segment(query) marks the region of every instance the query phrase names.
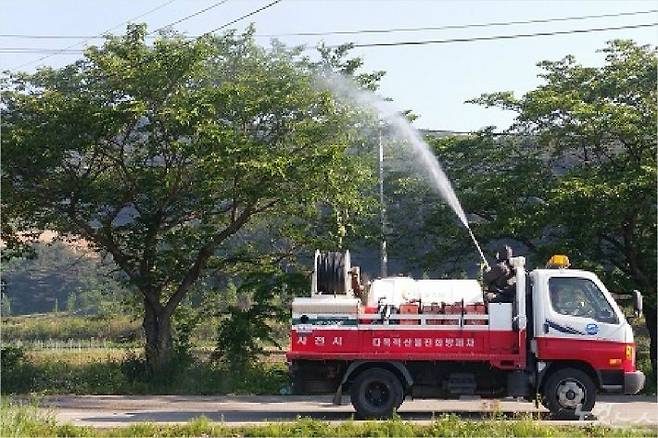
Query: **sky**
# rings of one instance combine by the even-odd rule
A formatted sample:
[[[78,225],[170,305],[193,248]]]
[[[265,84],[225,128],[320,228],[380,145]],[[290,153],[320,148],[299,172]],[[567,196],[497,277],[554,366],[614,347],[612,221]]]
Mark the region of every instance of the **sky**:
[[[658,26],[643,28],[553,36],[411,46],[357,48],[351,53],[362,57],[366,71],[386,70],[379,93],[393,99],[398,108],[411,110],[419,117],[414,124],[419,128],[440,130],[471,131],[487,126],[496,126],[502,130],[512,122],[515,113],[464,103],[482,93],[511,90],[520,95],[541,84],[537,63],[543,60],[558,60],[571,53],[583,65],[598,66],[603,65],[603,55],[597,51],[605,46],[606,41],[619,38],[632,39],[642,44],[656,45]],[[658,9],[656,1],[528,1],[332,0],[282,0],[281,2],[232,26],[240,31],[253,22],[259,35],[377,29],[434,27],[648,11]],[[32,71],[39,65],[64,66],[82,55],[78,53],[58,54],[34,63],[45,54],[5,53],[7,48],[61,49],[76,44],[72,49],[82,49],[88,45],[102,43],[101,39],[40,39],[8,38],[6,34],[76,36],[99,35],[111,29],[113,33],[123,33],[126,22],[160,6],[164,6],[136,20],[156,29],[214,4],[218,0],[40,0],[0,0],[0,70],[14,70],[23,63],[21,70]],[[278,36],[287,45],[304,44],[312,48],[322,41],[329,45],[347,42],[364,43],[435,40],[623,26],[658,22],[658,13],[567,21],[411,32],[316,36]],[[273,0],[228,0],[222,4],[174,26],[175,30],[191,35],[201,34],[266,5]],[[270,36],[257,38],[264,46],[269,44]]]

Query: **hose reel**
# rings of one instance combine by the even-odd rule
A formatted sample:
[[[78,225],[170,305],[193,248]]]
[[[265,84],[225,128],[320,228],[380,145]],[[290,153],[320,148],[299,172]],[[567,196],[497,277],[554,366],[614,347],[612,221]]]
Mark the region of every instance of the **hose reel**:
[[[345,295],[351,292],[351,263],[349,250],[344,253],[338,252],[325,252],[315,251],[314,276],[314,283],[313,293],[324,295]]]

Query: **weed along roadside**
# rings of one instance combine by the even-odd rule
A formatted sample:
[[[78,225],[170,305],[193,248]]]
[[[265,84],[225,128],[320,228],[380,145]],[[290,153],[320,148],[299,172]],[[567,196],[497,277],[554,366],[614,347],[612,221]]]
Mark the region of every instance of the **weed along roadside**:
[[[220,422],[211,422],[208,418],[200,417],[183,424],[169,425],[143,423],[122,427],[96,428],[57,423],[52,413],[39,409],[36,403],[18,404],[4,399],[2,403],[2,422],[0,428],[0,436],[41,437],[61,436],[76,437],[141,437],[164,436],[211,436],[226,437],[241,436],[292,437],[325,436],[391,436],[402,437],[425,436],[500,437],[514,436],[533,437],[656,437],[656,428],[636,427],[609,427],[590,424],[582,425],[553,425],[542,422],[530,415],[520,415],[515,418],[503,420],[495,415],[479,421],[465,420],[453,415],[443,415],[421,424],[403,420],[398,416],[382,421],[358,421],[348,420],[339,423],[303,418],[290,421],[252,425],[232,425]]]
[[[12,358],[12,362],[3,360],[2,367],[2,394],[67,394],[90,395],[119,394],[129,395],[144,394],[169,394],[202,395],[231,394],[278,394],[288,386],[287,368],[285,363],[277,362],[259,361],[240,369],[231,368],[222,363],[213,362],[204,357],[183,364],[166,379],[151,379],[146,375],[142,356],[132,351],[126,352],[120,350],[116,352],[101,351],[60,353],[44,352],[27,352],[16,358]]]

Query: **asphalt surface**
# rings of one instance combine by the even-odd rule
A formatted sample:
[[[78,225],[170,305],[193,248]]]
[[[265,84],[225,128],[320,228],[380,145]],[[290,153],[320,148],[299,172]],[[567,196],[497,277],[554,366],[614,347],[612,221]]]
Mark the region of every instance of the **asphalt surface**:
[[[203,415],[211,420],[234,424],[254,424],[271,421],[292,421],[299,416],[330,421],[341,421],[351,419],[354,412],[348,398],[344,397],[342,406],[333,405],[329,396],[113,396],[54,396],[43,399],[41,404],[56,416],[58,422],[84,426],[103,427],[123,426],[140,422],[173,423],[186,422]],[[431,421],[433,417],[446,413],[453,413],[465,419],[488,419],[493,411],[508,418],[519,412],[540,412],[542,417],[549,421],[546,410],[542,408],[536,409],[532,403],[508,399],[500,400],[461,399],[457,400],[406,400],[398,411],[402,419],[423,422]],[[600,396],[593,411],[597,423],[616,426],[627,425],[658,426],[658,405],[655,397],[639,396]]]

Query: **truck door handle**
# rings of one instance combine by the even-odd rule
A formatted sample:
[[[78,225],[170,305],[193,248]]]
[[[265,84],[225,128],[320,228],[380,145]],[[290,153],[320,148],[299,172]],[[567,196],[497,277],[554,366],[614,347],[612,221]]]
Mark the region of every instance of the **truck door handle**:
[[[543,329],[545,334],[549,333],[549,325],[546,321],[543,325]]]

